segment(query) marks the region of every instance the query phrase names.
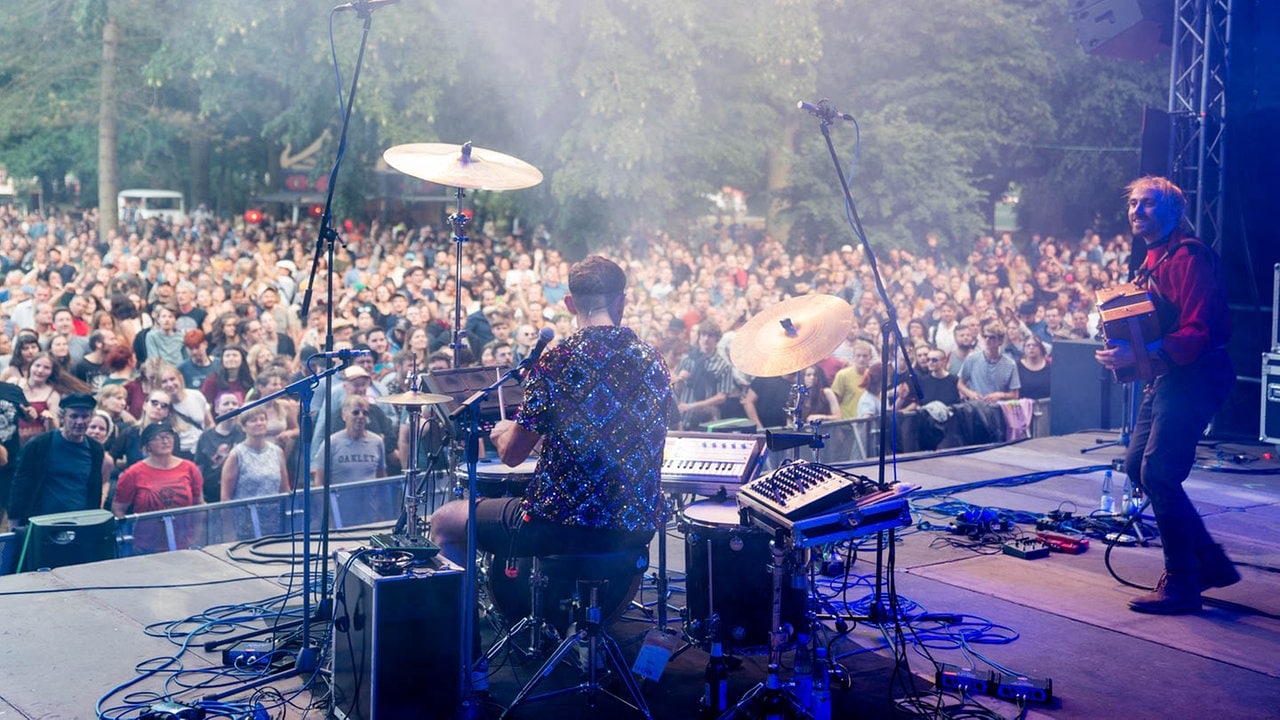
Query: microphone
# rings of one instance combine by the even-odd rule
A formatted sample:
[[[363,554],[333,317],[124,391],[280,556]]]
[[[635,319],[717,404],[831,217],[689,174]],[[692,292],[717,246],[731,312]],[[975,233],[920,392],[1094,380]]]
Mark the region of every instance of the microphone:
[[[815,105],[802,100],[797,102],[797,108],[803,110],[825,122],[829,122],[837,118],[849,121],[854,121],[854,118],[849,114],[838,111],[833,107],[828,99],[823,98]]]
[[[517,381],[522,381],[530,368],[534,365],[551,340],[555,338],[555,331],[553,326],[545,326],[540,331],[538,341],[532,349],[529,356],[522,361],[517,369]]]
[[[359,357],[372,356],[372,351],[368,349],[353,349],[347,348],[329,352],[319,352],[314,354],[309,357],[308,362],[316,358],[337,359],[343,362],[349,362]]]
[[[355,0],[355,1],[336,6],[332,9],[336,12],[348,10],[356,11],[358,15],[368,14],[382,6],[396,4],[400,0]]]

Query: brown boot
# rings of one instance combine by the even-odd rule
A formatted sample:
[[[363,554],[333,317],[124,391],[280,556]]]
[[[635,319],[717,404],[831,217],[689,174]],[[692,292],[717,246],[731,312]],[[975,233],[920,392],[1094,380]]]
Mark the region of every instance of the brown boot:
[[[1155,589],[1150,593],[1133,598],[1129,602],[1129,608],[1137,612],[1169,615],[1198,613],[1202,608],[1198,583],[1186,576],[1175,576],[1165,572],[1161,577]]]
[[[1197,555],[1200,566],[1199,574],[1201,590],[1226,587],[1239,581],[1241,577],[1234,564],[1217,543],[1198,548]]]

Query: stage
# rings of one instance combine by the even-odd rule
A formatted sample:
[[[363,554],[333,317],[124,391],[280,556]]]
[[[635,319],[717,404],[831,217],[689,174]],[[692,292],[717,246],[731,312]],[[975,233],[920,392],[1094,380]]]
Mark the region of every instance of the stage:
[[[831,646],[849,672],[851,690],[834,691],[834,717],[889,717],[911,689],[919,693],[913,708],[921,713],[966,702],[966,712],[984,706],[1001,717],[1017,717],[1017,703],[985,695],[930,694],[936,662],[990,670],[983,657],[1018,675],[1052,682],[1052,701],[1028,705],[1027,718],[1125,718],[1273,717],[1280,684],[1280,529],[1280,483],[1264,446],[1207,448],[1186,487],[1211,531],[1237,563],[1244,580],[1229,588],[1207,591],[1204,613],[1187,617],[1145,616],[1128,611],[1125,600],[1142,591],[1122,585],[1107,569],[1105,541],[1093,538],[1087,552],[1026,559],[978,548],[967,535],[948,532],[956,504],[937,504],[961,501],[1017,519],[1056,512],[1086,515],[1098,506],[1103,470],[1118,453],[1113,447],[1081,454],[1114,434],[1078,433],[954,454],[902,458],[889,477],[918,487],[916,524],[897,532],[892,579],[904,616],[933,618],[879,628],[859,622]],[[235,622],[259,627],[298,612],[297,588],[301,580],[290,565],[246,563],[249,551],[217,547],[122,559],[0,578],[0,718],[90,718],[102,698],[109,717],[137,718],[159,693],[188,703],[252,681],[260,674],[251,666],[237,680],[225,677],[220,651],[205,653],[203,643],[225,637]],[[668,665],[659,681],[640,685],[655,718],[694,718],[708,653],[694,646]],[[329,684],[287,678],[260,689],[254,698],[271,718],[325,718]],[[573,694],[517,708],[509,717],[640,717],[603,697],[594,711]],[[495,718],[539,665],[496,657],[483,714]],[[1156,581],[1160,564],[1157,547],[1115,546],[1109,562],[1120,579],[1148,586]],[[634,609],[608,627],[630,662],[650,623]],[[439,620],[439,631],[412,638],[426,655],[447,659],[458,651],[457,628]],[[729,690],[734,698],[765,678],[765,657],[750,653],[730,675]],[[668,532],[668,554],[677,588],[698,592],[697,578],[685,589],[685,532],[674,521]],[[441,717],[439,678],[425,677],[411,689],[422,697],[422,717]],[[862,541],[852,574],[874,574],[875,542]],[[360,547],[369,530],[345,531],[331,540],[330,549]],[[541,690],[577,682],[575,670],[565,667],[550,676]],[[832,600],[856,603],[868,590],[857,584]],[[325,638],[335,623],[316,621],[312,637]],[[1034,524],[1015,524],[1009,534],[1035,535]],[[432,602],[446,603],[435,579],[430,581]],[[907,644],[898,660],[885,638]],[[266,550],[287,557],[291,547],[278,543]],[[637,600],[654,601],[654,590],[646,584]],[[255,691],[248,690],[226,701],[248,701]],[[687,595],[676,592],[671,604],[683,607]],[[680,629],[680,615],[673,610],[670,627]],[[790,654],[784,656],[784,678],[790,676]],[[875,477],[874,465],[853,470]],[[486,644],[494,632],[482,621]]]

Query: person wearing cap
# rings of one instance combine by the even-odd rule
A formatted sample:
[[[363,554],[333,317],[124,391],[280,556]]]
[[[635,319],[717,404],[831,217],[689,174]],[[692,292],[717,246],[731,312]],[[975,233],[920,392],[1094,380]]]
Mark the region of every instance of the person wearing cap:
[[[361,356],[356,358],[354,363],[343,371],[341,385],[333,388],[330,407],[344,408],[346,398],[353,396],[363,397],[370,405],[366,419],[369,431],[383,439],[385,463],[392,472],[399,472],[400,466],[394,443],[397,437],[395,424],[381,407],[376,404],[376,399],[382,392],[381,387],[375,386],[370,372],[372,361],[372,356]],[[312,451],[318,451],[322,445],[325,428],[325,401],[317,402],[315,429],[312,442]],[[346,427],[347,414],[342,412],[333,414],[329,420],[332,424],[329,432],[331,436]]]
[[[277,273],[275,282],[286,305],[291,304],[298,289],[298,284],[293,277],[297,271],[297,266],[292,261],[285,259],[277,262],[276,265]]]
[[[102,502],[103,466],[104,449],[100,444],[87,437],[86,432],[96,404],[94,396],[84,393],[71,393],[62,398],[58,411],[60,428],[33,437],[18,453],[8,505],[9,516],[15,528],[25,526],[29,518],[34,516],[99,508]]]
[[[203,504],[203,478],[195,463],[174,454],[179,437],[167,421],[148,424],[142,431],[141,440],[146,457],[124,469],[118,480],[111,510],[118,519],[131,512],[137,514]],[[174,517],[174,544],[170,546],[164,518],[138,519],[133,528],[133,548],[135,552],[162,552],[169,549],[182,549],[191,546],[193,535],[191,524],[193,516]]]
[[[384,436],[369,431],[369,420],[375,408],[363,394],[350,393],[342,400],[341,415],[344,427],[330,435],[330,462],[329,467],[331,484],[341,484],[382,477],[387,474],[387,467]],[[314,447],[312,465],[314,485],[322,485],[324,469],[324,445]],[[354,366],[350,370],[360,370]],[[360,376],[367,379],[368,374]]]

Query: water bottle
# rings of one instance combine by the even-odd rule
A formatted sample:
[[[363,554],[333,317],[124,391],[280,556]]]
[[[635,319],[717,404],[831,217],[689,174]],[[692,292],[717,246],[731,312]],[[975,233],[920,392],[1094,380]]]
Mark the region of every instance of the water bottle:
[[[1126,477],[1122,492],[1121,512],[1127,515],[1132,514],[1136,511],[1134,504],[1134,493],[1135,487],[1131,479]]]
[[[801,708],[809,708],[812,698],[812,675],[813,671],[808,636],[804,633],[799,633],[797,637],[794,661],[793,683],[795,699]]]
[[[812,696],[809,710],[813,720],[832,720],[832,699],[829,679],[827,672],[827,648],[819,643],[815,649],[815,658],[812,670]]]
[[[712,644],[710,657],[706,666],[704,692],[701,708],[704,716],[718,717],[726,711],[728,694],[727,688],[728,668],[723,656],[722,644],[715,640]]]
[[[1112,479],[1113,473],[1111,469],[1105,471],[1102,487],[1099,507],[1102,512],[1108,514],[1114,514],[1115,510],[1115,501],[1112,490]]]

